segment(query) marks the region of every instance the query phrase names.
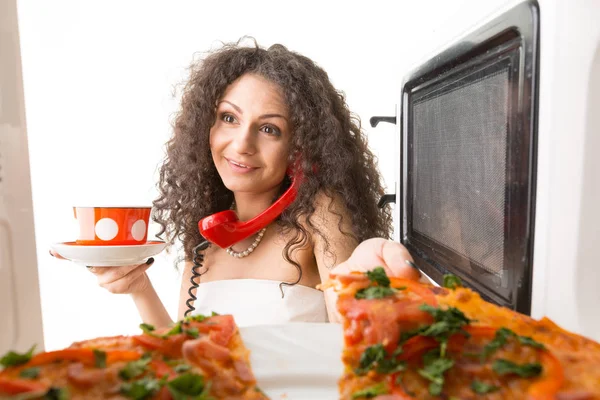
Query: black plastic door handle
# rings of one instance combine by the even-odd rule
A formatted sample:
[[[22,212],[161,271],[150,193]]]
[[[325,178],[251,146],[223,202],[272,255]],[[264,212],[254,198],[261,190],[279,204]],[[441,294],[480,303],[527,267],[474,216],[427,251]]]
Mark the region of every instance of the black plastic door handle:
[[[381,208],[382,208],[387,204],[396,202],[396,195],[394,194],[384,194],[380,199],[378,203],[378,207]]]
[[[370,118],[370,123],[371,127],[375,127],[377,126],[379,122],[384,122],[389,123],[396,124],[396,120],[397,121],[395,116],[374,116]]]

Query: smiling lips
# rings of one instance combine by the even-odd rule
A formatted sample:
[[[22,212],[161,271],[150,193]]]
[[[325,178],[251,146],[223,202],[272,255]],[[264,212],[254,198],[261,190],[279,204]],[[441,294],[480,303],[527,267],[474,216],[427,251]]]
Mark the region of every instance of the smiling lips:
[[[248,173],[253,171],[257,169],[256,167],[252,167],[236,161],[230,160],[232,159],[225,158],[233,171],[239,173]]]

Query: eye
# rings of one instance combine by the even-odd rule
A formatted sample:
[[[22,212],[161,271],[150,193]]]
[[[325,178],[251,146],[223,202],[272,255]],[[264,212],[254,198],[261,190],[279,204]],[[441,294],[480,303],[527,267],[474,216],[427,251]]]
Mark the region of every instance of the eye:
[[[280,129],[273,125],[265,125],[260,129],[264,132],[271,136],[275,136],[277,137],[281,136],[281,132]]]
[[[227,123],[231,124],[236,122],[236,118],[232,115],[227,113],[223,113],[221,116],[221,120]]]

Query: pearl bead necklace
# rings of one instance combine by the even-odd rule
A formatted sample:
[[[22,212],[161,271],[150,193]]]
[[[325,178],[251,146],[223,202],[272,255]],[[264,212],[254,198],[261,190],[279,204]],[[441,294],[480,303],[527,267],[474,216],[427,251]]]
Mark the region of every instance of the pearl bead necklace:
[[[252,253],[259,244],[261,241],[267,228],[263,228],[258,232],[257,236],[251,245],[245,250],[240,252],[236,252],[231,246],[226,249],[227,254],[228,254],[233,257],[238,258],[242,258],[247,256]]]

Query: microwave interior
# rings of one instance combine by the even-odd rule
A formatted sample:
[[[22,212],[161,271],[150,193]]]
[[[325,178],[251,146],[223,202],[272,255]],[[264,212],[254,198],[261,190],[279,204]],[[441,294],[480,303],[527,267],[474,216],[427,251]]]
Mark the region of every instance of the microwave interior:
[[[486,300],[529,314],[531,306],[532,247],[533,239],[537,103],[539,11],[535,2],[524,2],[493,20],[411,73],[404,83],[402,92],[401,151],[401,240],[414,256],[419,267],[432,279],[441,283],[445,274],[454,274],[461,278],[464,284],[478,291]]]

